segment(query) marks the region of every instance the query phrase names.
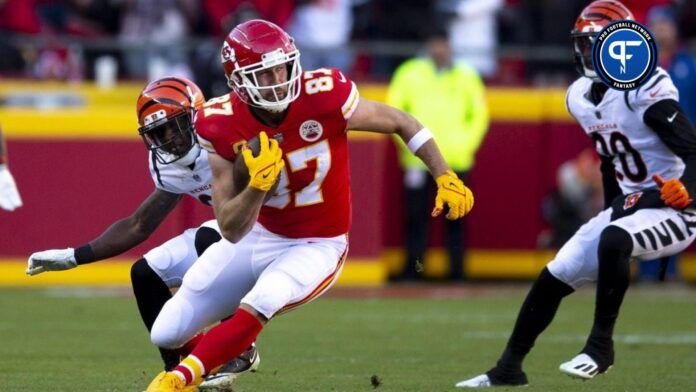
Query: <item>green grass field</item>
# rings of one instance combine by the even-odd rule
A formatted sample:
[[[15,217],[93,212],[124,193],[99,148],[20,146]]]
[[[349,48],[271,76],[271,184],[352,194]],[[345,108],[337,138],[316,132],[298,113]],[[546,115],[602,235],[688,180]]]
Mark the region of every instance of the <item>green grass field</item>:
[[[236,391],[455,391],[454,382],[489,369],[501,351],[528,286],[477,286],[472,290],[431,290],[429,298],[392,298],[352,299],[337,293],[274,320],[257,341],[263,358],[259,372],[240,377]],[[0,294],[0,359],[0,391],[141,391],[160,369],[158,354],[150,344],[132,299],[125,290],[83,289],[1,289]],[[590,325],[593,308],[593,292],[588,290],[575,294],[565,301],[554,323],[541,338],[525,365],[531,384],[524,391],[695,391],[696,387],[693,373],[696,368],[696,289],[682,286],[659,285],[633,288],[629,291],[617,329],[617,363],[609,374],[588,382],[573,380],[556,371],[560,362],[570,358],[581,348]],[[370,383],[374,374],[382,381],[375,389]]]

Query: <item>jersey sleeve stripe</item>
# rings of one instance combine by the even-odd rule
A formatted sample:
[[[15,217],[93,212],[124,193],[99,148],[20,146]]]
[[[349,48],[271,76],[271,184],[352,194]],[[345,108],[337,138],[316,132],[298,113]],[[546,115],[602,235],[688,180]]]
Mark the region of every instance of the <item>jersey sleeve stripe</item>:
[[[350,118],[356,109],[358,105],[359,99],[359,95],[358,90],[354,82],[352,84],[351,91],[347,99],[342,108],[343,115],[346,120],[350,119]]]
[[[640,87],[636,90],[636,94],[638,94],[641,90],[643,91],[647,91],[651,89],[657,85],[661,80],[665,79],[669,75],[663,69],[659,68],[655,71],[655,72],[650,78],[647,83],[654,79],[654,81],[644,89],[642,88],[646,85],[644,85]]]
[[[661,75],[657,77],[657,78],[651,85],[644,90],[646,92],[650,90],[654,87],[662,80],[668,77],[666,76],[668,75]]]
[[[631,112],[635,111],[634,110],[631,106],[629,102],[629,91],[625,91],[624,94],[624,100],[626,105]]]
[[[206,150],[211,153],[215,153],[215,151],[214,147],[212,143],[205,139],[199,134],[197,134],[197,137],[198,141],[202,148]]]

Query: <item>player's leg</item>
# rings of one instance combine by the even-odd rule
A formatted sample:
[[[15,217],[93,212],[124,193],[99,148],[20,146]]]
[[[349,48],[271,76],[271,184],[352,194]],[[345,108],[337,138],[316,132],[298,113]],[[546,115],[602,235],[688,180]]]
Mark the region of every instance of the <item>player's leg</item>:
[[[406,250],[406,264],[401,274],[396,277],[396,280],[414,280],[420,277],[417,264],[423,261],[427,242],[427,232],[429,220],[428,198],[430,194],[429,191],[429,176],[426,171],[417,169],[406,170],[404,181],[404,188],[405,195],[404,204],[406,224],[405,236]]]
[[[231,318],[211,329],[188,357],[175,370],[191,384],[198,376],[218,367],[241,353],[258,335],[267,321],[274,316],[295,308],[312,300],[320,295],[330,287],[339,275],[347,252],[345,236],[339,238],[331,239],[292,240],[284,239],[275,250],[282,250],[267,267],[260,263],[255,266],[261,272],[255,285],[244,297],[240,306]],[[274,244],[269,245],[274,248]]]
[[[681,212],[668,208],[640,210],[633,214],[615,221],[603,231],[598,248],[598,276],[595,314],[593,326],[585,346],[575,358],[561,365],[560,370],[572,376],[587,379],[604,372],[614,363],[613,332],[623,298],[630,281],[629,261],[632,257],[641,260],[648,260],[678,253],[690,245],[696,235],[692,230],[696,225],[696,216],[688,212]]]
[[[450,265],[450,280],[459,281],[466,279],[464,267],[465,255],[467,248],[466,228],[465,223],[461,220],[444,220],[447,233],[447,243]],[[468,172],[462,171],[458,171],[456,174],[462,181],[467,182]]]
[[[148,331],[150,331],[157,316],[166,302],[172,297],[170,289],[180,285],[184,275],[200,254],[211,244],[222,238],[211,222],[207,222],[199,228],[188,230],[147,253],[143,258],[134,263],[131,269],[131,279],[133,290],[141,317]],[[165,366],[165,370],[169,370],[178,364],[179,356],[175,351],[159,348]]]
[[[241,298],[251,289],[255,280],[251,265],[252,247],[250,246],[259,237],[252,232],[236,245],[223,239],[208,248],[187,272],[177,293],[165,304],[152,327],[151,334],[151,341],[159,347],[170,349],[180,348],[204,328],[229,316],[235,311]]]
[[[598,249],[598,274],[596,294],[596,303],[593,327],[585,347],[582,351],[586,353],[596,360],[598,367],[594,371],[601,373],[607,370],[614,363],[614,353],[612,336],[619,310],[630,281],[630,270],[629,263],[633,247],[631,236],[626,230],[610,224],[602,233]]]
[[[464,268],[464,255],[466,251],[465,224],[460,220],[445,220],[445,228],[447,232],[447,243],[450,266],[450,280],[457,281],[461,281],[465,279]]]
[[[527,385],[527,378],[522,368],[523,361],[532,348],[537,338],[551,323],[563,298],[587,282],[595,280],[597,267],[596,252],[600,234],[610,221],[611,210],[605,210],[582,226],[568,242],[559,250],[554,259],[542,271],[530,290],[520,309],[513,331],[503,352],[496,365],[485,374],[458,383],[457,387],[470,388],[488,387],[499,385]]]

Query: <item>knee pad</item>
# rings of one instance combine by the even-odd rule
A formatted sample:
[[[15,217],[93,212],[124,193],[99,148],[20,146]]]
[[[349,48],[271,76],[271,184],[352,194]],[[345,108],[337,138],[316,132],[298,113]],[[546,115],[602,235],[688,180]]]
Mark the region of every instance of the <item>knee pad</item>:
[[[174,297],[165,304],[153,325],[150,334],[151,342],[158,347],[168,349],[176,349],[184,345],[190,339],[194,336],[196,331],[192,333],[187,333],[186,328],[190,323],[193,313],[192,307],[185,301],[178,297]]]
[[[218,242],[222,238],[220,234],[215,229],[208,227],[201,227],[196,231],[194,243],[196,251],[199,257],[211,244]]]
[[[609,225],[602,231],[598,247],[598,253],[600,256],[608,252],[614,254],[625,256],[630,256],[633,249],[633,242],[631,236],[626,230],[614,225]]]

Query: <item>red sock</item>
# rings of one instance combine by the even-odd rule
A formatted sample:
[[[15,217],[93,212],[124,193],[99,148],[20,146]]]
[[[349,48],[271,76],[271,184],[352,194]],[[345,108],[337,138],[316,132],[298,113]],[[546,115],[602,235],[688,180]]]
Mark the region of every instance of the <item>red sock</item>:
[[[263,327],[261,322],[244,309],[238,309],[233,317],[223,322],[207,332],[203,338],[188,357],[175,369],[185,378],[187,383],[191,383],[195,378],[218,367],[242,354],[256,339]]]

